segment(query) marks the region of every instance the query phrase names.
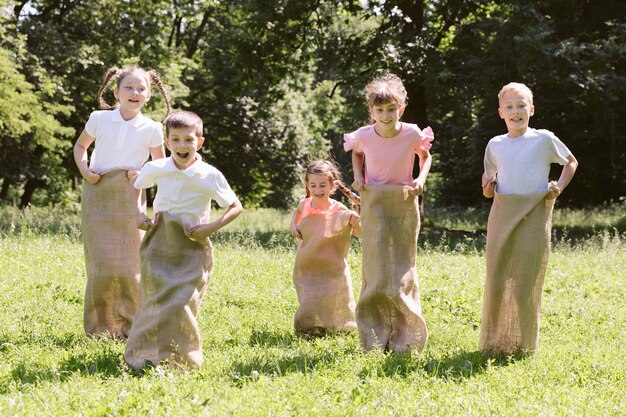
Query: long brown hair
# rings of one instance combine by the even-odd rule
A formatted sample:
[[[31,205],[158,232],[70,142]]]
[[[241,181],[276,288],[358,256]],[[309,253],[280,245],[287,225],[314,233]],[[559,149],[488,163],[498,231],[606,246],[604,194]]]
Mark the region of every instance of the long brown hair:
[[[166,103],[166,114],[161,120],[162,123],[171,112],[171,102],[160,77],[155,70],[151,70],[147,71],[139,67],[132,67],[121,69],[117,67],[111,67],[108,70],[102,85],[101,86],[97,98],[99,103],[103,109],[114,109],[118,107],[120,103],[115,103],[114,105],[110,105],[104,100],[104,95],[112,80],[115,78],[117,88],[119,88],[122,81],[128,74],[137,74],[143,77],[146,81],[150,89],[153,81],[157,86]]]

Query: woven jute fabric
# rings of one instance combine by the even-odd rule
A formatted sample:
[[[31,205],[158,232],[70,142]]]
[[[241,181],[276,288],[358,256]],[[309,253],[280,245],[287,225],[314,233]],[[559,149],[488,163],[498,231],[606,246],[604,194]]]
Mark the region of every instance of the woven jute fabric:
[[[303,238],[297,249],[293,275],[293,281],[299,302],[299,306],[295,314],[294,329],[297,334],[313,334],[328,331],[355,330],[355,302],[347,259],[351,240],[350,210],[343,210],[335,212],[316,214],[305,217],[298,226]]]
[[[183,225],[173,216],[161,211],[156,217],[156,224],[149,229],[141,246],[141,279],[142,301],[132,326],[125,350],[125,360],[134,369],[139,370],[150,365],[157,365],[164,360],[171,366],[189,369],[200,366],[203,361],[200,333],[196,317],[213,269],[213,249],[209,239],[200,242],[190,239],[187,235]]]
[[[540,312],[543,286],[550,251],[551,223],[554,200],[545,200],[546,192],[525,195],[495,194],[488,220],[486,256],[486,275],[479,345],[479,350],[495,354],[503,353],[507,354],[519,352],[532,353],[537,351],[539,340]]]
[[[409,187],[397,185],[366,185],[361,193],[362,253],[363,257],[362,272],[362,285],[356,310],[356,316],[361,342],[365,350],[380,348],[397,352],[420,351],[425,345],[428,335],[427,327],[422,316],[416,261],[417,238],[420,226],[417,198],[411,195]]]
[[[137,228],[137,217],[144,202],[143,193],[133,187],[124,170],[116,170],[103,175],[95,185],[84,182],[82,197],[82,228],[87,278],[87,282],[84,303],[84,328],[87,335],[95,337],[106,335],[118,338],[127,338],[139,301],[140,264],[139,249],[144,232]]]

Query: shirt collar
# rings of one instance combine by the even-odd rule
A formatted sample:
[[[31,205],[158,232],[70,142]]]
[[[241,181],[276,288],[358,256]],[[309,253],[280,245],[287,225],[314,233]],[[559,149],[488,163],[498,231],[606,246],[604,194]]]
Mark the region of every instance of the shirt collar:
[[[140,111],[133,119],[127,121],[123,119],[119,107],[113,110],[112,119],[113,122],[127,123],[133,126],[133,127],[137,127],[144,123],[145,118]]]
[[[173,159],[171,156],[166,159],[168,159],[166,163],[165,168],[167,172],[180,172],[189,177],[191,177],[197,174],[201,173],[201,165],[202,159],[200,154],[196,152],[197,159],[191,166],[184,170],[180,170],[175,164]]]

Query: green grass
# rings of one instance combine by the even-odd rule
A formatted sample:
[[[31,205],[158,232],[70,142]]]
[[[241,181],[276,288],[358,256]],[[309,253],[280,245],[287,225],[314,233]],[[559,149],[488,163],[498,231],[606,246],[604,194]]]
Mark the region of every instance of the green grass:
[[[65,233],[49,231],[72,222],[41,209],[39,223],[21,224],[17,216],[12,232],[3,229],[0,245],[0,416],[214,415],[307,415],[356,416],[360,415],[497,416],[626,416],[626,349],[623,344],[626,339],[626,262],[624,237],[610,228],[597,228],[592,236],[574,241],[567,239],[556,240],[546,279],[539,355],[527,358],[484,358],[477,350],[484,268],[483,248],[473,234],[458,239],[454,246],[440,236],[433,244],[422,245],[417,257],[424,315],[430,330],[429,344],[421,355],[398,355],[361,351],[357,336],[349,334],[306,340],[295,337],[292,330],[296,299],[291,280],[295,247],[283,229],[291,214],[272,211],[249,211],[215,239],[216,268],[199,314],[205,364],[194,373],[178,373],[159,366],[141,377],[130,371],[123,362],[123,342],[86,339],[82,329],[82,305],[85,280],[82,246],[74,228],[68,226]],[[349,258],[357,296],[360,285],[359,244],[355,244]],[[31,212],[21,216],[33,220]]]

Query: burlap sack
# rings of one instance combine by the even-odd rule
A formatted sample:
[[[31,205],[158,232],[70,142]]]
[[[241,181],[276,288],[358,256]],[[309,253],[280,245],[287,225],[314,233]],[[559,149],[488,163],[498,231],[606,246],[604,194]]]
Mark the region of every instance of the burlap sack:
[[[141,246],[141,278],[142,302],[132,326],[125,351],[125,361],[138,371],[151,363],[155,365],[168,358],[170,365],[190,368],[200,366],[203,360],[202,355],[200,334],[196,318],[197,312],[207,287],[213,268],[212,246],[210,241],[198,242],[187,237],[183,225],[173,216],[161,211],[156,217],[156,224],[149,229]]]
[[[299,226],[303,239],[297,250],[293,276],[293,280],[299,303],[299,307],[295,314],[294,329],[297,334],[320,334],[325,331],[356,330],[355,304],[347,258],[351,240],[350,210],[344,210],[336,212],[310,215],[301,220]]]
[[[424,346],[428,336],[426,325],[422,315],[416,264],[417,237],[420,225],[418,211],[417,198],[409,194],[410,187],[394,185],[366,185],[361,194],[362,251],[363,255],[362,278],[362,286],[356,310],[356,316],[362,345],[367,351],[377,347],[395,352],[420,351]]]
[[[144,232],[137,229],[137,217],[139,213],[142,193],[133,187],[124,170],[117,170],[102,175],[101,179],[94,185],[84,182],[82,197],[82,227],[87,277],[87,281],[84,304],[84,328],[87,335],[95,337],[105,335],[121,338],[127,338],[139,301],[139,283],[140,279],[139,248]]]
[[[546,192],[523,195],[495,194],[488,221],[486,256],[486,276],[479,346],[480,350],[496,354],[521,352],[530,353],[538,351],[540,311],[544,279],[550,250],[551,222],[554,200],[545,200]]]

